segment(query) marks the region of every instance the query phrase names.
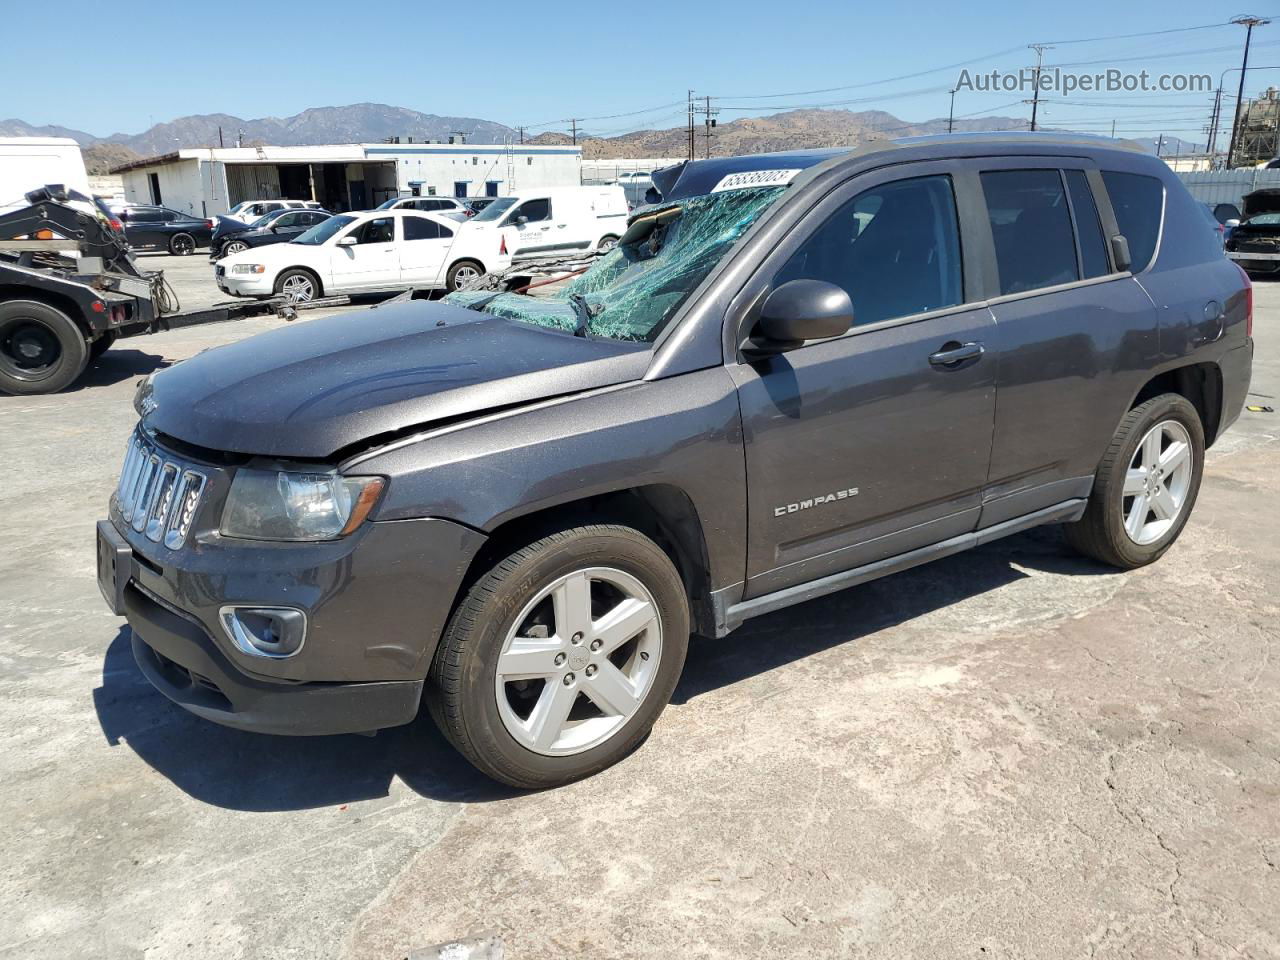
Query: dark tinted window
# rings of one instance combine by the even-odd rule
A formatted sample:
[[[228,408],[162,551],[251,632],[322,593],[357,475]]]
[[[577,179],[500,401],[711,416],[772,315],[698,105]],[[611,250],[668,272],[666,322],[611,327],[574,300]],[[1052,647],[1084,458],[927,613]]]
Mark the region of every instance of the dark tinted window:
[[[356,238],[358,243],[375,243],[392,242],[394,238],[394,218],[387,217],[368,221],[356,231]]]
[[[512,214],[512,221],[519,217],[523,216],[530,222],[547,220],[551,218],[551,204],[549,199],[541,198],[523,202]]]
[[[434,221],[423,217],[412,216],[404,218],[404,237],[405,241],[420,240],[431,240],[438,239],[442,236],[441,226]]]
[[[861,193],[843,205],[814,232],[780,270],[774,280],[775,286],[794,279],[819,279],[841,286],[849,295],[854,305],[854,324],[863,325],[963,303],[959,237],[953,193],[949,177],[937,176],[892,182]]]
[[[1131,272],[1138,273],[1149,265],[1158,243],[1163,207],[1163,187],[1158,179],[1144,175],[1103,171],[1102,176],[1121,233],[1127,240],[1132,263]]]
[[[1110,269],[1103,232],[1090,186],[1086,174],[1079,170],[1066,170],[1065,175],[1074,216],[1084,278],[1089,278],[1106,275]]]
[[[309,226],[317,224],[329,218],[327,214],[315,212],[307,212],[299,215],[302,223]]]
[[[126,211],[126,221],[132,223],[153,223],[165,221],[164,211],[155,209],[136,209]]]
[[[1061,176],[1058,170],[984,171],[981,176],[995,247],[1001,294],[1013,294],[1078,280],[1075,243]]]
[[[300,225],[304,222],[302,214],[294,212],[287,212],[282,214],[270,221],[271,227],[295,227]]]

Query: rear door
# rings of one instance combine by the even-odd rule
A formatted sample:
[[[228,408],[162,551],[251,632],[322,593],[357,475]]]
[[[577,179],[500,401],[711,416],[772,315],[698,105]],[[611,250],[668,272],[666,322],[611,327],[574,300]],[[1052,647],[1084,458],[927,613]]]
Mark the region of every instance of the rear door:
[[[814,342],[767,359],[729,364],[739,390],[747,462],[749,517],[746,598],[754,597],[902,553],[973,530],[977,523],[990,454],[995,403],[996,357],[991,349],[994,321],[984,304],[978,303],[968,215],[961,227],[957,198],[972,208],[976,185],[953,175],[950,165],[931,161],[862,176],[827,195],[767,260],[731,308],[730,317],[747,302],[741,326],[749,330],[756,307],[767,291],[794,279],[821,279],[843,287],[854,303],[854,327],[841,338]]]
[[[124,220],[127,238],[131,246],[142,249],[153,249],[167,244],[168,237],[167,224],[171,216],[169,212],[161,208],[136,208],[125,211],[128,217]]]
[[[356,238],[355,245],[340,246],[331,240],[330,261],[331,280],[327,287],[334,292],[353,290],[388,290],[400,287],[400,265],[397,247],[397,216],[388,215],[364,221],[347,230],[344,235]]]
[[[991,474],[981,523],[984,527],[1089,494],[1093,474],[1136,386],[1131,386],[1137,372],[1151,369],[1158,351],[1157,316],[1150,300],[1128,273],[1115,272],[1104,237],[1115,231],[1103,229],[1101,180],[1091,161],[1070,158],[982,160],[980,178],[986,215],[980,243],[991,250],[996,273],[991,309],[995,317],[1000,366]]]
[[[426,216],[405,215],[402,219],[403,238],[399,245],[400,276],[402,285],[423,288],[443,286],[442,276],[446,254],[453,241],[454,234],[453,230]]]

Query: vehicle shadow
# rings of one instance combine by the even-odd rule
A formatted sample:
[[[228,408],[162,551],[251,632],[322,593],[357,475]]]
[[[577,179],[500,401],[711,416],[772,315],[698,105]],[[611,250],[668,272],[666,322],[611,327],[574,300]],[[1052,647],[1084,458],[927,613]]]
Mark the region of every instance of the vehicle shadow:
[[[961,601],[987,593],[1027,577],[1026,569],[1066,575],[1116,574],[1114,570],[1076,554],[1067,547],[1057,526],[1045,526],[748,621],[725,639],[701,639],[692,643],[682,676],[671,702],[684,704],[698,696],[838,646],[850,644],[885,628],[903,624]]]
[[[110,348],[102,356],[91,362],[79,379],[65,391],[69,393],[88,388],[110,386],[132,378],[143,376],[168,366],[173,362],[160,355],[139,350]]]
[[[280,737],[234,731],[194,717],[167,700],[144,679],[133,660],[128,627],[122,627],[106,651],[101,686],[92,694],[102,730],[110,746],[125,745],[191,797],[219,807],[254,812],[309,809],[386,796],[395,777],[424,797],[447,802],[479,803],[508,798],[520,793],[493,782],[470,766],[443,738],[425,710],[414,723],[370,736]],[[724,640],[695,639],[673,702],[686,703],[698,696],[976,596],[1026,577],[1025,568],[1067,575],[1091,575],[1115,572],[1069,553],[1055,528],[1044,528],[753,620]]]
[[[123,625],[105,653],[101,686],[92,693],[102,732],[111,747],[127,744],[140,758],[193,798],[219,807],[252,812],[296,810],[338,805],[386,796],[395,776],[420,795],[446,802],[484,802],[513,796],[518,792],[500,785],[479,773],[444,740],[425,710],[413,724],[380,732],[377,736],[285,737],[235,731],[193,716],[165,698],[146,681],[132,657],[129,628]]]

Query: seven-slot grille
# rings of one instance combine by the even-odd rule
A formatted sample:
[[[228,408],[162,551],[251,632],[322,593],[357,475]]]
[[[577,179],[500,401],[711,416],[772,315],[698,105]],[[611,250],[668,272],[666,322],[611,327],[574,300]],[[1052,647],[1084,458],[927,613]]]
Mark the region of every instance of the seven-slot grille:
[[[179,549],[185,542],[207,483],[205,474],[169,459],[160,450],[138,433],[130,438],[117,490],[117,502],[123,521],[152,541],[161,542],[169,549]]]

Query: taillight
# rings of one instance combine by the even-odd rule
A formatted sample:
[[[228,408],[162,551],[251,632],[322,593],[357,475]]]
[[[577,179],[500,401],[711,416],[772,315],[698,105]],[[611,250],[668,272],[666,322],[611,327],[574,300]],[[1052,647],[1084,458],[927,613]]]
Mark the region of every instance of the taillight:
[[[1252,337],[1253,321],[1253,285],[1246,271],[1236,262],[1237,268],[1245,285],[1246,330],[1246,337]]]
[[[208,229],[212,229],[214,225],[213,221],[210,219],[206,219],[205,224]]]
[[[499,254],[505,256],[507,253],[507,246],[505,242],[505,235],[501,235]]]
[[[117,232],[123,232],[124,230],[122,222],[116,218],[112,218],[109,222],[112,229]]]

